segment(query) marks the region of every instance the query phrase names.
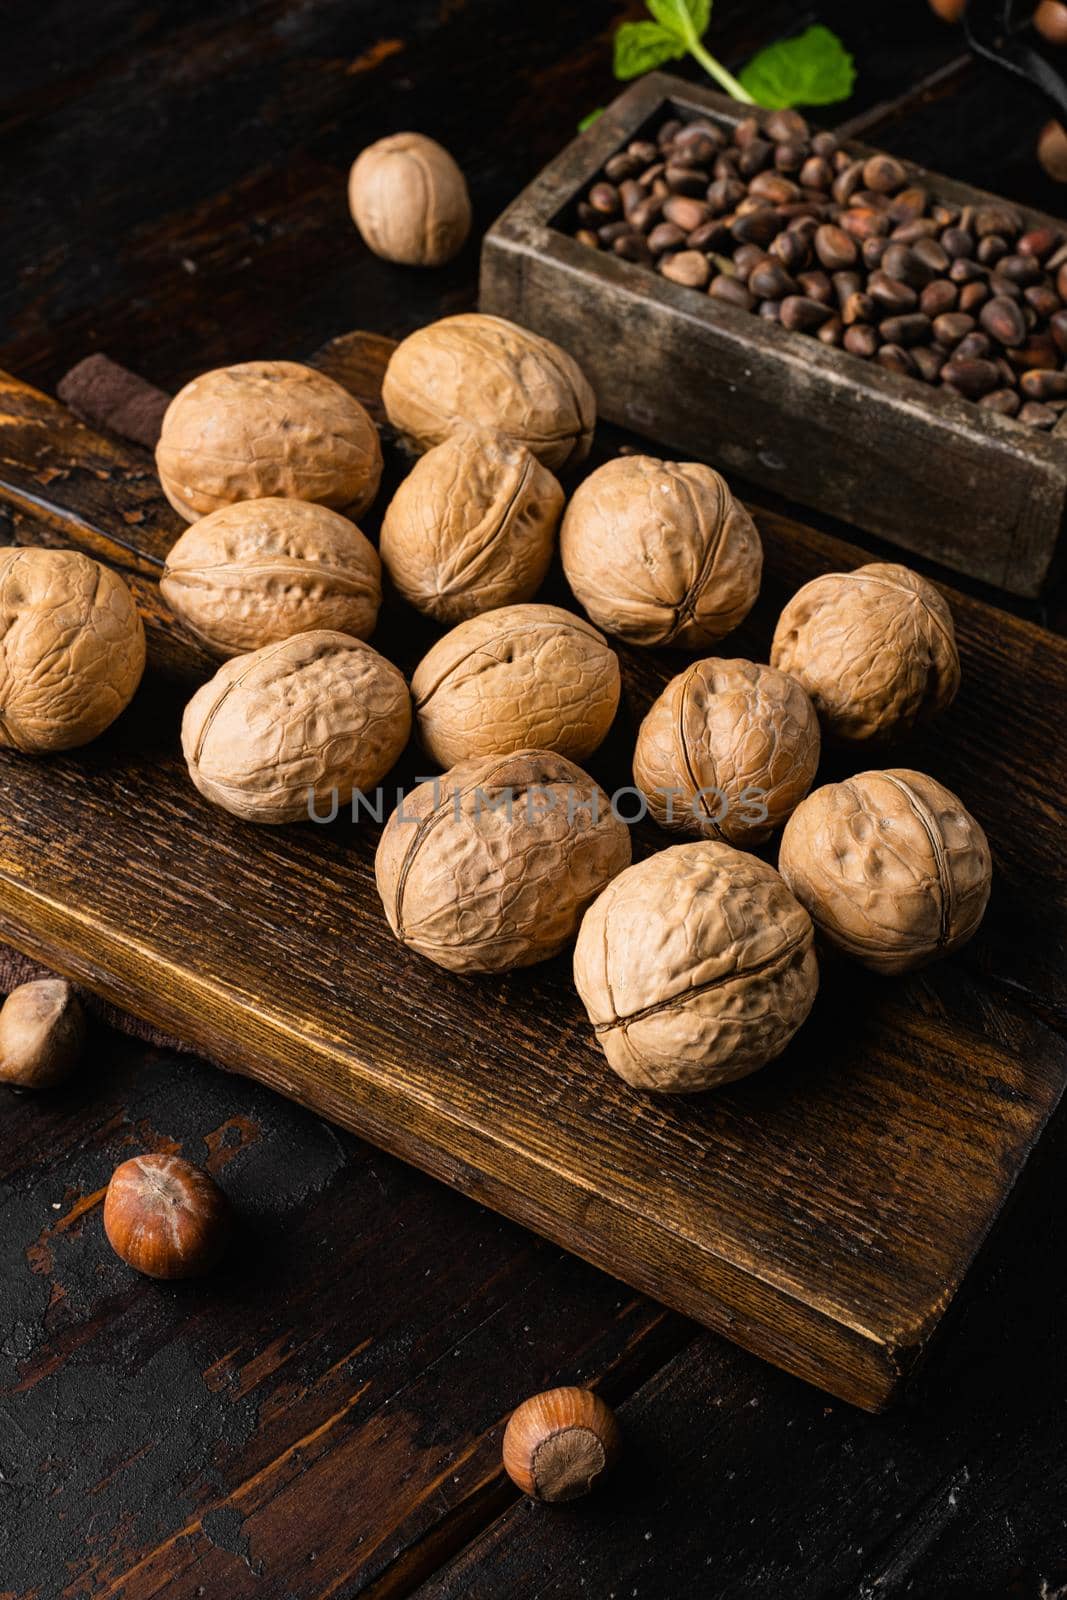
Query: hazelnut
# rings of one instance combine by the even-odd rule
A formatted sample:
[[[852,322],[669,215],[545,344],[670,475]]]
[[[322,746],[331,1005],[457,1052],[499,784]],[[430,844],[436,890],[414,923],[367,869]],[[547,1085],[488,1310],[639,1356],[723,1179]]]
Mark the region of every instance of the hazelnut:
[[[905,769],[863,772],[845,781],[820,787],[800,804],[784,831],[778,864],[783,877],[829,943],[878,973],[902,973],[951,953],[972,937],[981,921],[990,894],[991,858],[983,829],[950,791],[925,774]]]
[[[549,959],[573,940],[584,910],[631,858],[629,830],[611,811],[608,797],[589,776],[562,755],[526,749],[507,756],[465,762],[406,796],[381,835],[375,862],[376,881],[390,927],[401,942],[451,971],[501,971]]]
[[[84,745],[99,736],[129,704],[141,680],[145,662],[145,634],[130,591],[118,574],[75,551],[12,547],[0,551],[0,744],[30,754],[57,752]]]
[[[838,739],[855,742],[888,740],[910,731],[912,727],[944,710],[956,696],[960,672],[951,611],[934,585],[902,565],[875,563],[847,572],[826,574],[803,586],[782,611],[771,648],[771,664],[797,679],[812,698],[826,733]]]
[[[749,1075],[779,1055],[805,1019],[814,1000],[818,982],[811,919],[775,871],[760,860],[720,842],[707,840],[670,847],[628,868],[613,879],[583,918],[574,954],[574,981],[611,1068],[634,1087],[670,1093],[694,1093]]]
[[[495,431],[462,431],[423,454],[398,489],[385,514],[380,539],[381,557],[396,588],[419,611],[449,625],[506,604],[529,600],[540,588],[551,562],[557,525],[563,508],[563,492],[553,474],[524,446]]]
[[[103,1217],[106,1236],[117,1256],[144,1275],[159,1279],[175,1279],[201,1274],[214,1264],[224,1249],[229,1222],[229,1207],[221,1190],[205,1171],[180,1157],[166,1154],[148,1154],[129,1159],[115,1169],[107,1189]]]
[[[12,990],[0,1009],[0,1083],[23,1088],[47,1088],[59,1083],[71,1073],[80,1060],[85,1041],[86,1021],[82,1006],[71,984],[59,978],[29,982]]]
[[[529,604],[500,608],[459,624],[434,645],[414,671],[412,685],[419,736],[427,752],[446,769],[468,758],[505,754],[522,749],[550,750],[581,761],[601,744],[614,718],[620,694],[620,663],[600,633],[583,619],[557,606]]]
[[[381,598],[381,565],[376,550],[355,525],[342,515],[320,504],[280,497],[241,501],[219,509],[191,525],[170,550],[160,585],[164,599],[181,621],[214,654],[223,658],[252,651],[302,632],[325,629],[364,639],[374,631]]]
[[[417,133],[400,133],[379,140],[362,151],[350,170],[348,190],[350,213],[367,246],[379,257],[401,264],[436,267],[453,258],[465,243],[471,225],[471,205],[464,176],[451,155],[435,140]]]
[[[568,583],[593,621],[607,632],[639,645],[666,645],[702,650],[734,629],[748,613],[758,595],[762,564],[762,547],[753,522],[718,473],[700,464],[663,462],[647,456],[629,456],[610,461],[589,476],[576,491],[565,512],[561,530],[561,552]]]
[[[381,393],[389,421],[407,446],[420,453],[440,443],[462,425],[498,429],[529,448],[550,470],[585,458],[591,442],[596,416],[595,394],[575,361],[558,344],[496,316],[471,313],[446,318],[414,332],[395,349],[385,374]]]
[[[378,431],[362,405],[338,382],[306,366],[288,361],[253,361],[206,372],[182,388],[165,411],[155,459],[162,489],[173,508],[188,521],[237,501],[277,496],[320,503],[345,510],[357,519],[375,500],[383,467]]]
[[[810,699],[795,680],[769,667],[742,660],[700,660],[672,680],[653,705],[640,727],[634,759],[634,781],[648,799],[650,812],[662,826],[683,833],[716,837],[743,848],[763,841],[785,821],[813,783],[820,754],[819,723]]]
[[[305,633],[227,662],[187,705],[182,726],[182,746],[194,785],[210,800],[246,820],[274,824],[306,819],[313,804],[316,816],[328,814],[332,803],[346,806],[355,790],[371,790],[396,762],[408,739],[411,720],[410,696],[401,673],[369,645],[340,633],[322,630]]]
[[[545,1502],[563,1502],[580,1498],[592,1490],[617,1459],[621,1445],[620,1432],[614,1414],[604,1401],[587,1389],[564,1386],[530,1397],[515,1410],[508,1422],[503,1441],[503,1464],[510,1478],[523,1493]]]

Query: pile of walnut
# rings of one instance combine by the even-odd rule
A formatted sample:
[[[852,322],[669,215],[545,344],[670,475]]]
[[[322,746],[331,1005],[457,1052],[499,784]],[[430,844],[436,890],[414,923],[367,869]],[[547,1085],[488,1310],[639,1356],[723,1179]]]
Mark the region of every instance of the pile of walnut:
[[[355,524],[377,496],[383,460],[376,426],[356,398],[329,377],[291,362],[251,362],[201,375],[176,396],[165,415],[156,458],[165,494],[191,525],[172,549],[160,588],[179,619],[223,664],[187,705],[181,738],[191,778],[203,795],[244,820],[277,825],[327,815],[383,782],[415,731],[423,752],[445,775],[414,790],[383,829],[375,872],[387,923],[402,944],[452,973],[499,972],[552,958],[574,943],[574,980],[609,1065],[630,1084],[653,1091],[694,1092],[752,1073],[779,1055],[808,1015],[817,991],[816,939],[879,972],[898,973],[953,951],[976,931],[989,894],[991,861],[982,828],[934,778],[905,769],[872,771],[814,790],[822,736],[860,749],[888,743],[951,704],[960,680],[952,617],[938,590],[903,566],[879,563],[814,579],[785,606],[767,664],[712,655],[749,612],[759,593],[763,549],[751,517],[710,467],[630,455],[600,466],[566,499],[556,474],[586,456],[595,424],[595,396],[575,360],[548,340],[493,316],[454,316],[417,331],[396,348],[382,385],[392,430],[418,458],[384,513],[379,554]],[[0,738],[30,752],[64,748],[98,734],[129,700],[143,667],[143,633],[126,586],[85,557],[42,551],[8,552],[0,564],[0,644],[5,682]],[[619,660],[606,635],[639,647],[673,647],[697,658],[665,686],[637,732],[633,780],[672,845],[632,865],[629,829],[582,766],[609,733],[621,699]],[[384,571],[400,598],[445,628],[410,680],[372,646]],[[355,175],[354,199],[363,207],[410,152],[385,150]],[[558,538],[563,570],[582,612],[535,602]],[[777,870],[748,852],[784,826]]]

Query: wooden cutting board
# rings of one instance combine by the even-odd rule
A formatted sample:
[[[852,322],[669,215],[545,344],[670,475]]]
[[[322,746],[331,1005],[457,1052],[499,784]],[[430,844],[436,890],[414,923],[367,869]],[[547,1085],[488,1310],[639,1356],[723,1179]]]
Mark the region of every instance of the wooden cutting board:
[[[696,1099],[647,1098],[615,1079],[593,1042],[564,959],[508,977],[458,978],[399,948],[386,928],[373,883],[374,824],[254,829],[209,806],[187,780],[177,739],[183,701],[215,667],[169,618],[155,586],[165,552],[182,527],[159,493],[148,452],[93,432],[57,402],[0,374],[0,537],[78,547],[116,566],[133,586],[150,634],[150,670],[132,709],[88,749],[41,762],[0,753],[0,938],[185,1039],[222,1064],[257,1078],[834,1394],[874,1410],[887,1403],[925,1348],[1027,1160],[1067,1081],[1064,960],[1067,914],[1062,878],[1067,762],[1060,733],[1067,690],[1067,647],[1059,639],[951,592],[965,676],[958,702],[935,729],[892,752],[892,764],[925,768],[957,792],[989,831],[996,866],[991,909],[978,939],[957,958],[904,980],[886,981],[826,959],[816,1010],[781,1061],[747,1081]],[[728,651],[764,660],[781,604],[809,576],[863,561],[861,551],[756,507],[767,556],[763,596]],[[609,788],[626,781],[634,724],[679,659],[623,649],[625,701],[615,734],[589,766]],[[344,340],[319,360],[371,403],[389,341]],[[395,601],[386,606],[374,642],[408,671],[437,632]],[[413,752],[390,781],[409,783],[426,762]],[[822,780],[871,763],[828,759]],[[664,842],[651,828],[637,830],[637,854]],[[383,498],[404,467],[391,455]],[[558,573],[543,597],[566,600]]]

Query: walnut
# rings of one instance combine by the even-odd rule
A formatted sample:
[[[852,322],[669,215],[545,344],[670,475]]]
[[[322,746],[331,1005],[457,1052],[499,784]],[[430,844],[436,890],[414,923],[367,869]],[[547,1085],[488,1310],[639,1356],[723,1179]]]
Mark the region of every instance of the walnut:
[[[960,671],[952,618],[947,602],[930,583],[901,564],[873,563],[848,572],[826,574],[803,586],[782,611],[772,644],[771,663],[800,681],[814,702],[825,731],[837,739],[856,742],[888,740],[908,732],[915,724],[944,710],[953,701],[959,685]]]
[[[119,575],[79,552],[63,550],[11,547],[0,551],[0,744],[33,755],[81,747],[99,736],[129,704],[140,683],[145,663],[145,633],[129,589]]]
[[[297,635],[226,663],[188,703],[182,725],[182,745],[193,783],[209,799],[245,820],[275,824],[307,819],[313,806],[315,817],[329,817],[332,803],[347,805],[355,790],[370,791],[394,765],[409,737],[411,718],[410,698],[401,673],[369,645],[340,633],[321,630]]]
[[[689,1094],[751,1074],[780,1054],[810,1011],[818,985],[811,919],[773,869],[755,857],[715,840],[671,846],[620,873],[597,899],[583,919],[574,954],[574,980],[611,1068],[636,1088]]]
[[[810,699],[796,681],[772,668],[743,660],[706,659],[673,678],[641,723],[634,759],[634,781],[648,799],[650,812],[662,826],[684,833],[720,838],[741,847],[757,844],[781,826],[812,785],[817,769],[820,749],[819,723]]]
[[[418,731],[426,751],[446,769],[467,758],[506,754],[524,748],[551,750],[580,761],[599,746],[612,723],[620,695],[619,661],[600,633],[582,618],[556,606],[528,604],[500,608],[459,624],[434,645],[418,665],[412,679]]]
[[[461,431],[421,456],[386,510],[380,541],[381,557],[398,591],[420,611],[450,625],[490,609],[531,599],[543,581],[551,561],[556,530],[563,505],[563,493],[553,474],[524,446],[495,431]]]
[[[411,132],[384,137],[362,151],[350,171],[348,192],[351,215],[369,249],[386,260],[409,265],[437,267],[453,258],[465,243],[471,225],[471,205],[464,176],[449,152],[430,137]]]
[[[268,498],[242,501],[221,508],[191,525],[170,551],[160,585],[164,599],[187,628],[215,654],[223,658],[252,651],[300,633],[324,628],[364,639],[374,631],[381,598],[380,558],[372,545],[349,519],[323,505],[292,499]]]
[[[350,393],[332,379],[304,365],[287,361],[253,361],[207,372],[184,386],[167,407],[155,458],[163,491],[174,509],[189,522],[236,501],[276,496],[324,503],[358,518],[375,500],[383,467],[378,433],[368,413]]]
[[[591,442],[596,413],[594,392],[575,361],[562,349],[545,338],[496,316],[468,313],[440,320],[411,334],[396,348],[386,372],[381,393],[389,421],[408,447],[420,453],[438,444],[463,425],[497,428],[527,447],[551,470],[585,458]]]
[[[573,939],[585,908],[631,859],[629,828],[612,813],[608,797],[586,773],[560,754],[525,749],[506,756],[465,762],[406,796],[383,831],[376,857],[376,881],[390,927],[401,942],[451,971],[501,971],[549,959]]]
[[[972,938],[982,918],[990,894],[991,860],[984,830],[950,791],[925,774],[906,769],[863,772],[843,782],[822,786],[801,803],[783,832],[779,870],[828,942],[873,970],[886,974],[901,973],[948,954]]]
[[[739,625],[758,597],[762,565],[762,547],[754,523],[718,473],[701,464],[663,462],[645,455],[612,459],[589,476],[572,496],[561,527],[561,554],[569,585],[593,621],[607,632],[637,644],[704,649]]]

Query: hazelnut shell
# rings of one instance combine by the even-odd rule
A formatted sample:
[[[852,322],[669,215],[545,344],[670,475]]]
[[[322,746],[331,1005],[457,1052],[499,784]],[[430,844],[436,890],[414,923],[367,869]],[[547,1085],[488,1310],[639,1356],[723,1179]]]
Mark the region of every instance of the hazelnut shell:
[[[382,472],[382,454],[376,427],[363,406],[339,383],[312,368],[289,361],[252,361],[210,371],[192,380],[175,395],[165,413],[155,457],[161,485],[173,508],[189,522],[239,500],[280,497],[317,502],[360,516],[375,500]]]
[[[412,685],[419,735],[424,747],[444,769],[469,758],[505,754],[522,749],[552,750],[580,762],[601,744],[612,723],[620,695],[619,660],[598,631],[583,618],[556,606],[528,604],[500,608],[459,624],[434,645],[414,671]]]
[[[343,634],[322,630],[305,633],[227,662],[189,701],[182,724],[182,744],[192,781],[207,798],[245,820],[276,824],[308,819],[310,790],[314,795],[315,815],[328,815],[334,798],[340,807],[349,803],[354,789],[372,790],[397,761],[410,733],[412,703],[400,671],[367,644]]]
[[[611,1068],[635,1088],[687,1094],[711,1088],[754,1072],[779,1055],[809,1013],[818,982],[811,919],[775,871],[757,858],[715,840],[673,846],[633,865],[613,879],[583,918],[574,954],[574,981]]]
[[[596,406],[593,390],[576,362],[555,343],[504,319],[475,312],[446,318],[418,330],[401,342],[390,359],[381,390],[389,421],[408,447],[420,453],[440,443],[460,426],[496,428],[528,447],[550,470],[585,459],[595,426]]]
[[[86,1036],[86,1021],[84,1011],[73,987],[66,979],[39,979],[17,987],[10,992],[0,1009],[0,1082],[16,1087],[37,1089],[51,1087],[69,1076],[81,1058]]]
[[[119,575],[79,552],[63,550],[13,547],[0,551],[0,744],[34,755],[81,747],[99,736],[129,704],[141,680],[145,663],[145,634],[130,591]]]
[[[425,453],[400,485],[384,516],[380,544],[382,560],[397,590],[419,611],[449,625],[498,607],[531,599],[545,578],[552,557],[556,531],[563,506],[563,492],[553,474],[524,446],[495,431],[462,430]]]
[[[374,631],[381,598],[381,565],[377,552],[357,527],[344,516],[318,503],[267,497],[228,505],[192,524],[170,550],[160,585],[165,601],[184,624],[214,655],[224,658],[247,653],[303,632],[325,629],[364,639]]]
[[[348,191],[350,212],[366,244],[378,256],[400,264],[435,267],[453,258],[462,247],[470,231],[471,207],[466,182],[453,157],[438,143],[425,135],[407,132],[382,138],[362,151],[351,168]]]
[[[104,1227],[109,1243],[121,1259],[141,1273],[157,1279],[174,1279],[197,1275],[213,1266],[224,1248],[229,1228],[229,1208],[224,1194],[206,1172],[178,1156],[163,1154],[146,1154],[123,1162],[112,1175],[104,1201]]]
[[[719,474],[701,464],[664,462],[648,456],[628,456],[607,462],[582,483],[567,506],[561,529],[561,556],[569,585],[592,620],[605,631],[639,645],[704,649],[740,625],[758,596],[762,567],[762,546],[752,520]]]
[[[863,772],[843,782],[822,786],[801,803],[786,826],[781,843],[779,870],[827,942],[880,974],[900,974],[953,952],[973,936],[984,914],[991,887],[991,858],[984,830],[950,791],[930,777],[908,769]]]
[[[520,751],[508,756],[467,762],[407,795],[381,835],[375,862],[376,881],[390,927],[401,942],[451,971],[501,971],[549,959],[573,940],[584,910],[631,858],[629,830],[611,811],[608,796],[578,766],[552,751]]]
[[[553,1504],[573,1500],[590,1492],[617,1460],[621,1445],[620,1432],[614,1414],[602,1399],[588,1390],[566,1386],[530,1397],[510,1417],[503,1440],[503,1466],[512,1480],[527,1496]]]
[[[951,611],[936,587],[903,565],[876,562],[848,572],[826,574],[804,585],[785,607],[777,624],[771,651],[771,664],[797,679],[812,698],[826,734],[846,742],[884,741],[901,736],[950,705],[959,687],[960,670]]]
[[[634,757],[634,781],[647,797],[651,815],[665,828],[700,836],[721,838],[741,848],[761,842],[785,821],[813,783],[819,762],[820,738],[818,719],[809,697],[795,680],[769,667],[747,661],[710,658],[697,662],[670,681],[641,724]]]

